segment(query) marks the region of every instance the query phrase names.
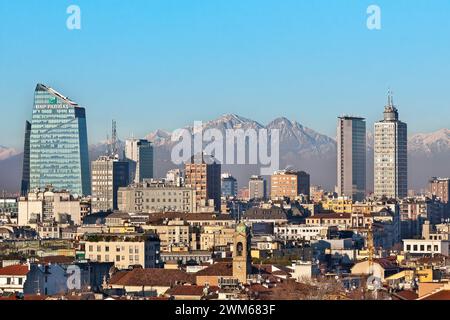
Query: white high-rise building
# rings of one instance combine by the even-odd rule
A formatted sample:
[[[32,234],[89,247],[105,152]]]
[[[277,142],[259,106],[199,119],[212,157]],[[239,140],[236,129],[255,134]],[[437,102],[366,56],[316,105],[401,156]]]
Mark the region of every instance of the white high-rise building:
[[[407,151],[407,124],[399,121],[398,110],[394,105],[392,95],[389,91],[388,98],[388,103],[385,107],[384,115],[384,119],[375,124],[374,148],[374,193],[376,197],[384,197],[396,199],[406,197],[408,192]]]
[[[365,198],[366,188],[366,126],[365,119],[358,117],[343,116],[338,118],[337,133],[337,191],[340,196],[345,196],[351,198],[355,201],[361,201]]]
[[[153,148],[152,144],[148,140],[142,139],[128,139],[125,144],[124,157],[130,164],[130,181],[137,183],[141,182],[145,179],[149,179],[153,178]]]

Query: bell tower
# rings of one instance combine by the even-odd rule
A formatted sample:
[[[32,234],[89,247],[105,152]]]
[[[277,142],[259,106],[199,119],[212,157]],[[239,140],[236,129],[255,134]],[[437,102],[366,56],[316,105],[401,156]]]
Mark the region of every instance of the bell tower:
[[[239,280],[240,283],[247,283],[248,276],[251,272],[251,256],[250,251],[251,241],[249,228],[243,223],[239,223],[236,228],[234,235],[233,265],[233,277]]]

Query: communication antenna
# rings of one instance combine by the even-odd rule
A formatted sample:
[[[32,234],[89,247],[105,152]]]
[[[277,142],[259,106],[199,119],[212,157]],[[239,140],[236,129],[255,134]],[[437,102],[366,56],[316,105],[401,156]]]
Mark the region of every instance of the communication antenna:
[[[114,156],[118,154],[117,137],[117,128],[116,121],[114,120],[112,120],[112,129],[111,146],[111,150],[112,154],[110,155]]]

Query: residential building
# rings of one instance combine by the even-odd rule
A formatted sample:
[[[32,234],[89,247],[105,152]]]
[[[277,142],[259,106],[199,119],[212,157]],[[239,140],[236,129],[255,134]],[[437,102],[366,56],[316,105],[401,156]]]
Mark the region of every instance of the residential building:
[[[181,187],[184,186],[185,182],[184,175],[181,169],[173,169],[171,170],[170,170],[166,173],[166,177],[165,181],[168,183],[176,185],[177,187]]]
[[[434,255],[439,254],[447,256],[449,255],[449,249],[450,241],[446,240],[442,240],[408,239],[403,239],[403,251],[407,253],[418,255]]]
[[[81,224],[81,220],[84,214],[90,209],[88,200],[84,199],[77,195],[74,195],[67,191],[58,191],[49,185],[47,188],[30,192],[26,197],[20,197],[18,205],[18,222],[19,226],[34,225],[41,222],[52,223],[52,222],[65,223],[72,223],[76,225]]]
[[[128,269],[130,266],[139,265],[145,268],[156,268],[160,266],[160,239],[154,234],[91,234],[86,236],[83,242],[85,258],[97,262],[114,262],[114,266],[119,269]]]
[[[227,198],[232,197],[237,197],[238,190],[238,186],[237,181],[232,175],[228,173],[225,173],[221,175],[221,192],[222,196]]]
[[[325,239],[329,238],[330,234],[332,228],[327,226],[323,226],[300,224],[285,224],[287,225],[275,226],[274,230],[274,234],[284,241],[297,241],[304,240],[308,241],[315,240]]]
[[[286,198],[293,200],[300,195],[310,196],[310,175],[303,171],[298,172],[289,170],[282,170],[280,171],[276,171],[271,177],[271,199]]]
[[[189,224],[183,220],[179,219],[172,220],[166,221],[160,224],[154,224],[142,227],[147,231],[151,231],[158,235],[160,242],[160,247],[162,252],[170,252],[179,249],[189,249],[191,233]]]
[[[203,203],[208,203],[209,200],[214,200],[214,207],[217,212],[220,211],[221,201],[221,164],[217,162],[217,160],[210,156],[202,154],[193,155],[191,158],[185,165],[185,181],[186,185],[194,188],[196,196],[196,202],[197,206]]]
[[[51,185],[60,190],[67,190],[74,194],[83,195],[89,195],[91,191],[86,119],[85,109],[53,89],[39,83],[35,89],[33,113],[31,121],[29,171],[30,180],[29,191]],[[27,179],[27,157],[25,157],[23,175],[25,183]],[[30,130],[27,124],[26,131]]]
[[[25,264],[21,265],[12,265],[0,268],[0,291],[5,292],[16,292],[23,293],[24,285],[26,281],[29,270],[29,266]]]
[[[440,199],[442,203],[448,204],[450,200],[450,178],[439,178],[433,177],[429,182],[429,193],[434,196]]]
[[[148,140],[142,139],[129,139],[125,141],[124,160],[129,162],[130,177],[129,181],[137,183],[141,182],[145,179],[149,179],[153,178],[153,165],[154,159],[153,148],[152,144]]]
[[[343,116],[338,118],[337,135],[337,192],[339,196],[344,196],[349,197],[355,201],[361,201],[365,198],[366,182],[366,124],[364,118],[358,117]]]
[[[266,181],[263,177],[255,175],[252,175],[249,181],[249,188],[248,186],[249,192],[249,200],[262,200],[266,199],[267,195],[267,185]]]
[[[196,193],[193,188],[180,186],[173,184],[160,181],[149,181],[145,180],[144,182],[119,188],[118,193],[118,206],[119,210],[126,212],[142,213],[161,212],[171,211],[174,212],[196,212]]]
[[[129,179],[129,162],[125,161],[120,161],[117,156],[102,156],[92,162],[92,211],[94,212],[116,210],[118,209],[117,193],[120,187],[124,187],[128,185]]]
[[[397,108],[394,105],[391,93],[388,94],[388,101],[384,113],[384,119],[375,124],[374,147],[374,195],[379,198],[385,197],[395,199],[407,197],[408,189],[408,172],[407,149],[407,124],[400,121]]]

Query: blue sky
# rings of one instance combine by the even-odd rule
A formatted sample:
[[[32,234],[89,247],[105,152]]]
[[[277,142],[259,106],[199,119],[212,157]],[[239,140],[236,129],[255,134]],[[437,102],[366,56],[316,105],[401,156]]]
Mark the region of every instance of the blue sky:
[[[34,84],[41,82],[53,87],[87,108],[89,139],[93,143],[105,138],[112,118],[118,120],[119,137],[142,136],[158,128],[171,130],[198,120],[209,120],[226,113],[235,113],[265,123],[279,116],[285,116],[328,135],[334,136],[337,115],[345,113],[367,116],[369,129],[381,117],[388,87],[392,87],[402,120],[408,122],[410,132],[428,132],[450,126],[450,91],[448,87],[450,71],[450,4],[449,0],[329,0],[317,1],[295,0],[73,0],[14,0],[0,0],[0,145],[22,148],[24,120],[31,118]],[[382,30],[372,32],[366,28],[366,9],[371,4],[380,5],[382,15]],[[66,9],[71,3],[81,7],[82,30],[71,31],[66,28]]]

